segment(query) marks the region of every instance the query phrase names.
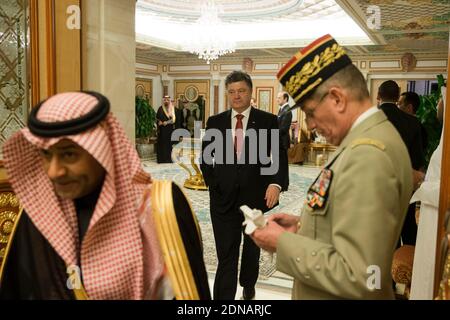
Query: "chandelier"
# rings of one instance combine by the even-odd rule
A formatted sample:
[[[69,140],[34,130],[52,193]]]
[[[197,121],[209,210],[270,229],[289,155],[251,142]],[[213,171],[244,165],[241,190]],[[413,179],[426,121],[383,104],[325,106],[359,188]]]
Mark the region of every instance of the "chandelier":
[[[207,0],[201,7],[201,15],[193,27],[192,34],[193,36],[185,43],[184,50],[185,50],[198,55],[199,59],[204,59],[208,65],[211,60],[215,60],[225,54],[235,52],[235,42],[228,38],[224,32],[224,25],[218,16],[219,12],[219,7],[216,6],[213,0]]]

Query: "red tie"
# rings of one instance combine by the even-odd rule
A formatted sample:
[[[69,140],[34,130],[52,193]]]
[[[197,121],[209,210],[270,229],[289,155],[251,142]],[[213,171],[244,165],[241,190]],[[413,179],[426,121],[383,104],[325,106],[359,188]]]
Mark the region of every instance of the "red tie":
[[[244,117],[245,116],[241,114],[237,114],[236,117],[237,120],[235,130],[235,140],[234,138],[235,151],[238,156],[239,157],[241,153],[243,144],[243,124],[242,120]]]

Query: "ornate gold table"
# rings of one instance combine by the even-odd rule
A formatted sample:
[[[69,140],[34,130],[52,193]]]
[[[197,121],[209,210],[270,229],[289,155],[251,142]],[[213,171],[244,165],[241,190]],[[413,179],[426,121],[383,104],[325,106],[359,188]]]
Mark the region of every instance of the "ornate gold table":
[[[185,181],[184,186],[185,188],[197,190],[207,190],[208,188],[206,185],[199,166],[199,160],[202,149],[201,144],[201,140],[193,138],[183,138],[183,140],[177,144],[173,146],[172,153],[172,160],[188,172],[189,176]]]
[[[336,149],[336,147],[330,144],[322,143],[310,143],[306,148],[308,152],[307,157],[305,163],[307,165],[315,166],[319,167],[324,165],[328,160],[330,154],[334,152]]]

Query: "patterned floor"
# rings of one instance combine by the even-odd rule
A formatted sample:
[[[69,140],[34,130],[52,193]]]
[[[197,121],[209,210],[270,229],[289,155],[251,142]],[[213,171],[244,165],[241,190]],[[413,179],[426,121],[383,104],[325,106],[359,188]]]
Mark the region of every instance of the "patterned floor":
[[[317,168],[294,165],[290,165],[289,169],[290,181],[289,191],[282,193],[279,206],[268,213],[278,212],[282,212],[294,214],[300,214],[305,197],[305,193],[307,189],[319,172]],[[191,202],[198,219],[202,233],[204,249],[204,257],[208,273],[213,274],[215,273],[217,262],[214,239],[212,229],[209,213],[209,198],[208,191],[196,191],[188,189],[183,189]],[[182,187],[188,173],[176,164],[157,164],[154,159],[143,161],[144,169],[151,174],[153,179],[169,179],[174,181]],[[262,283],[270,282],[271,278],[276,277],[280,277],[279,273],[275,271],[275,263],[276,259],[266,252],[262,251],[260,262],[260,276],[258,281]]]

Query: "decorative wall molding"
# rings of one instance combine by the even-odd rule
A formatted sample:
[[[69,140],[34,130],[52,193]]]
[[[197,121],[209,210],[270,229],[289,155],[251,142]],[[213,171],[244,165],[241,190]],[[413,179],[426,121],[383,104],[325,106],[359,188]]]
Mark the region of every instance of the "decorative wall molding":
[[[399,69],[400,67],[400,63],[397,59],[397,61],[370,61],[369,66],[372,69]]]
[[[144,70],[154,71],[158,71],[158,65],[152,64],[136,63],[136,68],[138,68]]]
[[[55,0],[44,0],[45,10],[45,19],[46,51],[47,83],[47,92],[46,97],[53,96],[56,92],[56,58],[55,35]]]
[[[136,72],[135,76],[136,78],[149,79],[155,81],[155,80],[160,78],[159,77],[158,75],[145,75],[138,72]]]
[[[30,0],[30,36],[31,68],[31,105],[33,106],[37,105],[40,101],[40,84],[39,77],[40,73],[39,66],[39,19],[38,4],[38,0]]]
[[[38,26],[30,24],[30,18],[34,24],[36,22],[35,15],[36,11],[34,6],[31,13],[28,1],[22,0],[14,1],[0,1],[0,12],[1,16],[0,21],[0,96],[0,160],[2,157],[2,147],[4,142],[8,139],[16,132],[26,125],[30,104],[30,86],[31,82],[30,75],[30,61],[38,56],[35,49],[32,56],[29,55],[30,31],[32,31],[34,37],[38,34],[36,30]],[[39,86],[34,86],[31,89],[37,102]],[[33,75],[38,81],[40,74],[35,68]],[[36,5],[35,1],[32,5]]]
[[[435,80],[436,78],[437,73],[429,73],[411,72],[407,73],[401,72],[394,73],[390,72],[385,72],[381,73],[373,74],[368,74],[368,79],[399,79],[422,80],[431,79]]]
[[[172,78],[183,79],[194,79],[192,78],[199,79],[211,79],[212,75],[211,73],[199,72],[195,72],[195,73],[191,71],[192,72],[185,72],[171,73],[173,72],[166,74]]]
[[[447,67],[447,61],[445,60],[418,60],[416,66],[416,68],[430,68],[434,67],[445,68]]]
[[[364,57],[352,58],[353,62],[362,72],[369,86],[372,84],[372,80],[383,79],[389,78],[403,81],[410,80],[430,80],[435,79],[437,74],[445,72],[446,67],[446,62],[437,55],[419,55],[418,58],[419,63],[413,72],[402,72],[400,62],[401,55],[391,55],[390,58],[382,58],[372,55],[365,55]],[[229,73],[234,70],[242,70],[242,64],[232,63],[233,59],[228,59],[229,63],[215,63],[210,66],[206,65],[198,65],[198,61],[194,61],[192,65],[186,64],[181,65],[178,60],[176,65],[166,64],[169,71],[177,70],[176,72],[164,73],[152,71],[153,79],[158,79],[157,77],[163,75],[170,77],[171,81],[170,90],[172,87],[172,83],[182,80],[194,82],[204,80],[210,80],[210,100],[206,109],[212,114],[223,111],[227,109],[227,100],[225,89],[224,80]],[[254,91],[252,95],[257,97],[256,88],[273,88],[273,97],[282,89],[277,79],[276,75],[279,69],[283,66],[288,59],[278,61],[272,57],[269,59],[262,59],[258,58],[254,65],[253,71],[249,72],[253,82]],[[141,62],[137,64],[136,76],[144,78],[140,66],[149,64]],[[159,85],[158,81],[154,81],[154,90],[157,90]],[[276,106],[275,98],[273,98],[272,106]],[[150,78],[150,70],[149,75],[145,78]],[[214,80],[220,80],[219,83]]]
[[[223,71],[229,71],[240,70],[242,69],[242,65],[234,64],[229,64],[231,65],[225,64],[221,64],[220,66],[220,70]]]
[[[169,72],[191,71],[209,71],[211,70],[211,66],[209,65],[191,65],[181,66],[170,65],[169,68]]]
[[[259,63],[255,65],[255,70],[279,70],[279,65],[278,63],[268,64],[259,64]]]
[[[175,99],[176,103],[182,103],[182,101],[186,99],[192,104],[196,104],[196,102],[190,100],[197,100],[201,95],[204,99],[204,109],[203,128],[206,124],[206,120],[209,118],[211,111],[212,104],[211,101],[211,85],[212,81],[208,80],[202,80],[196,79],[190,78],[192,79],[178,80],[180,79],[174,80],[174,94],[172,98]],[[196,92],[196,96],[189,97],[189,93],[194,91]]]

